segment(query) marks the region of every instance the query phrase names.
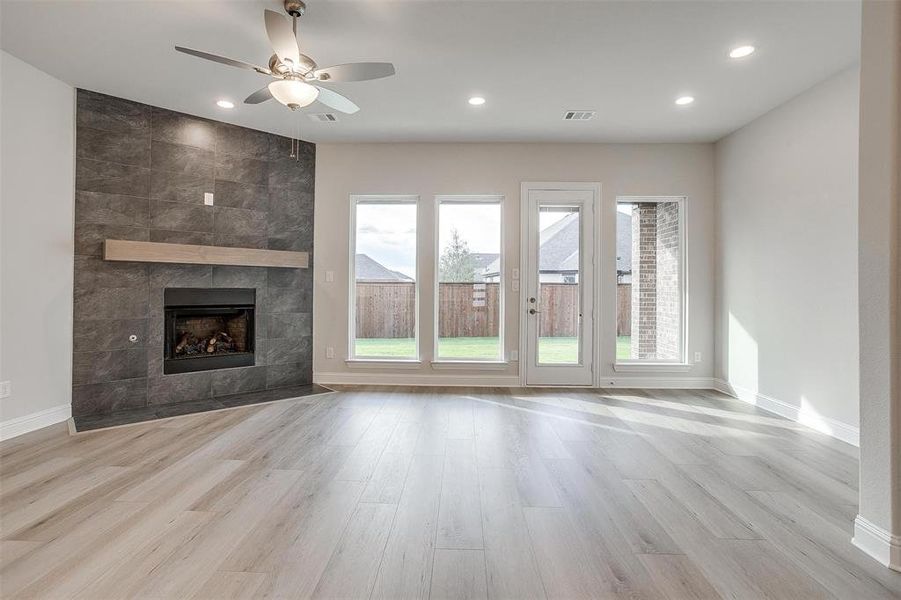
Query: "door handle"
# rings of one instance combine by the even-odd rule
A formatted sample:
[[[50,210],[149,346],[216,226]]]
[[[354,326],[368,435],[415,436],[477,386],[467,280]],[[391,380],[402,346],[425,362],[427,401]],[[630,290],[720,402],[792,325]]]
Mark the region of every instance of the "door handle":
[[[540,311],[537,310],[533,308],[530,308],[528,312],[529,312],[530,315],[534,315],[539,313]]]

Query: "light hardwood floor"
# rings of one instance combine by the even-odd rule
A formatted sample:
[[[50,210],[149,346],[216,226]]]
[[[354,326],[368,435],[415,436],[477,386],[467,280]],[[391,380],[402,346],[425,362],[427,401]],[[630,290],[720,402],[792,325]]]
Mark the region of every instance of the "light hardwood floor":
[[[885,570],[849,543],[857,499],[856,449],[712,391],[407,388],[347,388],[337,393],[71,436],[59,425],[0,444],[0,595],[4,598],[482,598],[889,598],[901,595],[901,574]]]

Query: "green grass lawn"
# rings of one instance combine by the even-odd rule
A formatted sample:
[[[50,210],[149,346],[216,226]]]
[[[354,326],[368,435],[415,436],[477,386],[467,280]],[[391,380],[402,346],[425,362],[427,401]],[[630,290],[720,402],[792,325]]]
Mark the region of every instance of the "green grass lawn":
[[[439,357],[445,359],[488,360],[499,358],[498,339],[491,337],[473,337],[469,338],[439,338]],[[372,338],[368,339],[357,339],[355,343],[355,353],[357,357],[415,358],[415,341],[411,338]],[[576,338],[539,338],[539,353],[542,363],[563,363],[576,362],[577,348]],[[630,358],[630,336],[617,337],[617,359]]]

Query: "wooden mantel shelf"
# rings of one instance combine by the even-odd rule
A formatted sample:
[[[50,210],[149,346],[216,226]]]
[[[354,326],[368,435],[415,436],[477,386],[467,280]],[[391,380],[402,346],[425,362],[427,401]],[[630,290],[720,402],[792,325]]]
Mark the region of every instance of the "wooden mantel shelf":
[[[104,260],[122,261],[239,266],[296,268],[309,268],[309,256],[307,252],[284,251],[275,250],[163,243],[106,239],[104,243]]]

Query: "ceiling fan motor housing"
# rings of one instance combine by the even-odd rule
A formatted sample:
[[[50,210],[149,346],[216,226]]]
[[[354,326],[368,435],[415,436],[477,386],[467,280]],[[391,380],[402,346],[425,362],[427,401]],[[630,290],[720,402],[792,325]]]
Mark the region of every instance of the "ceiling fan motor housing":
[[[284,0],[284,8],[288,15],[292,17],[300,17],[305,13],[306,7],[305,3],[301,0]]]

